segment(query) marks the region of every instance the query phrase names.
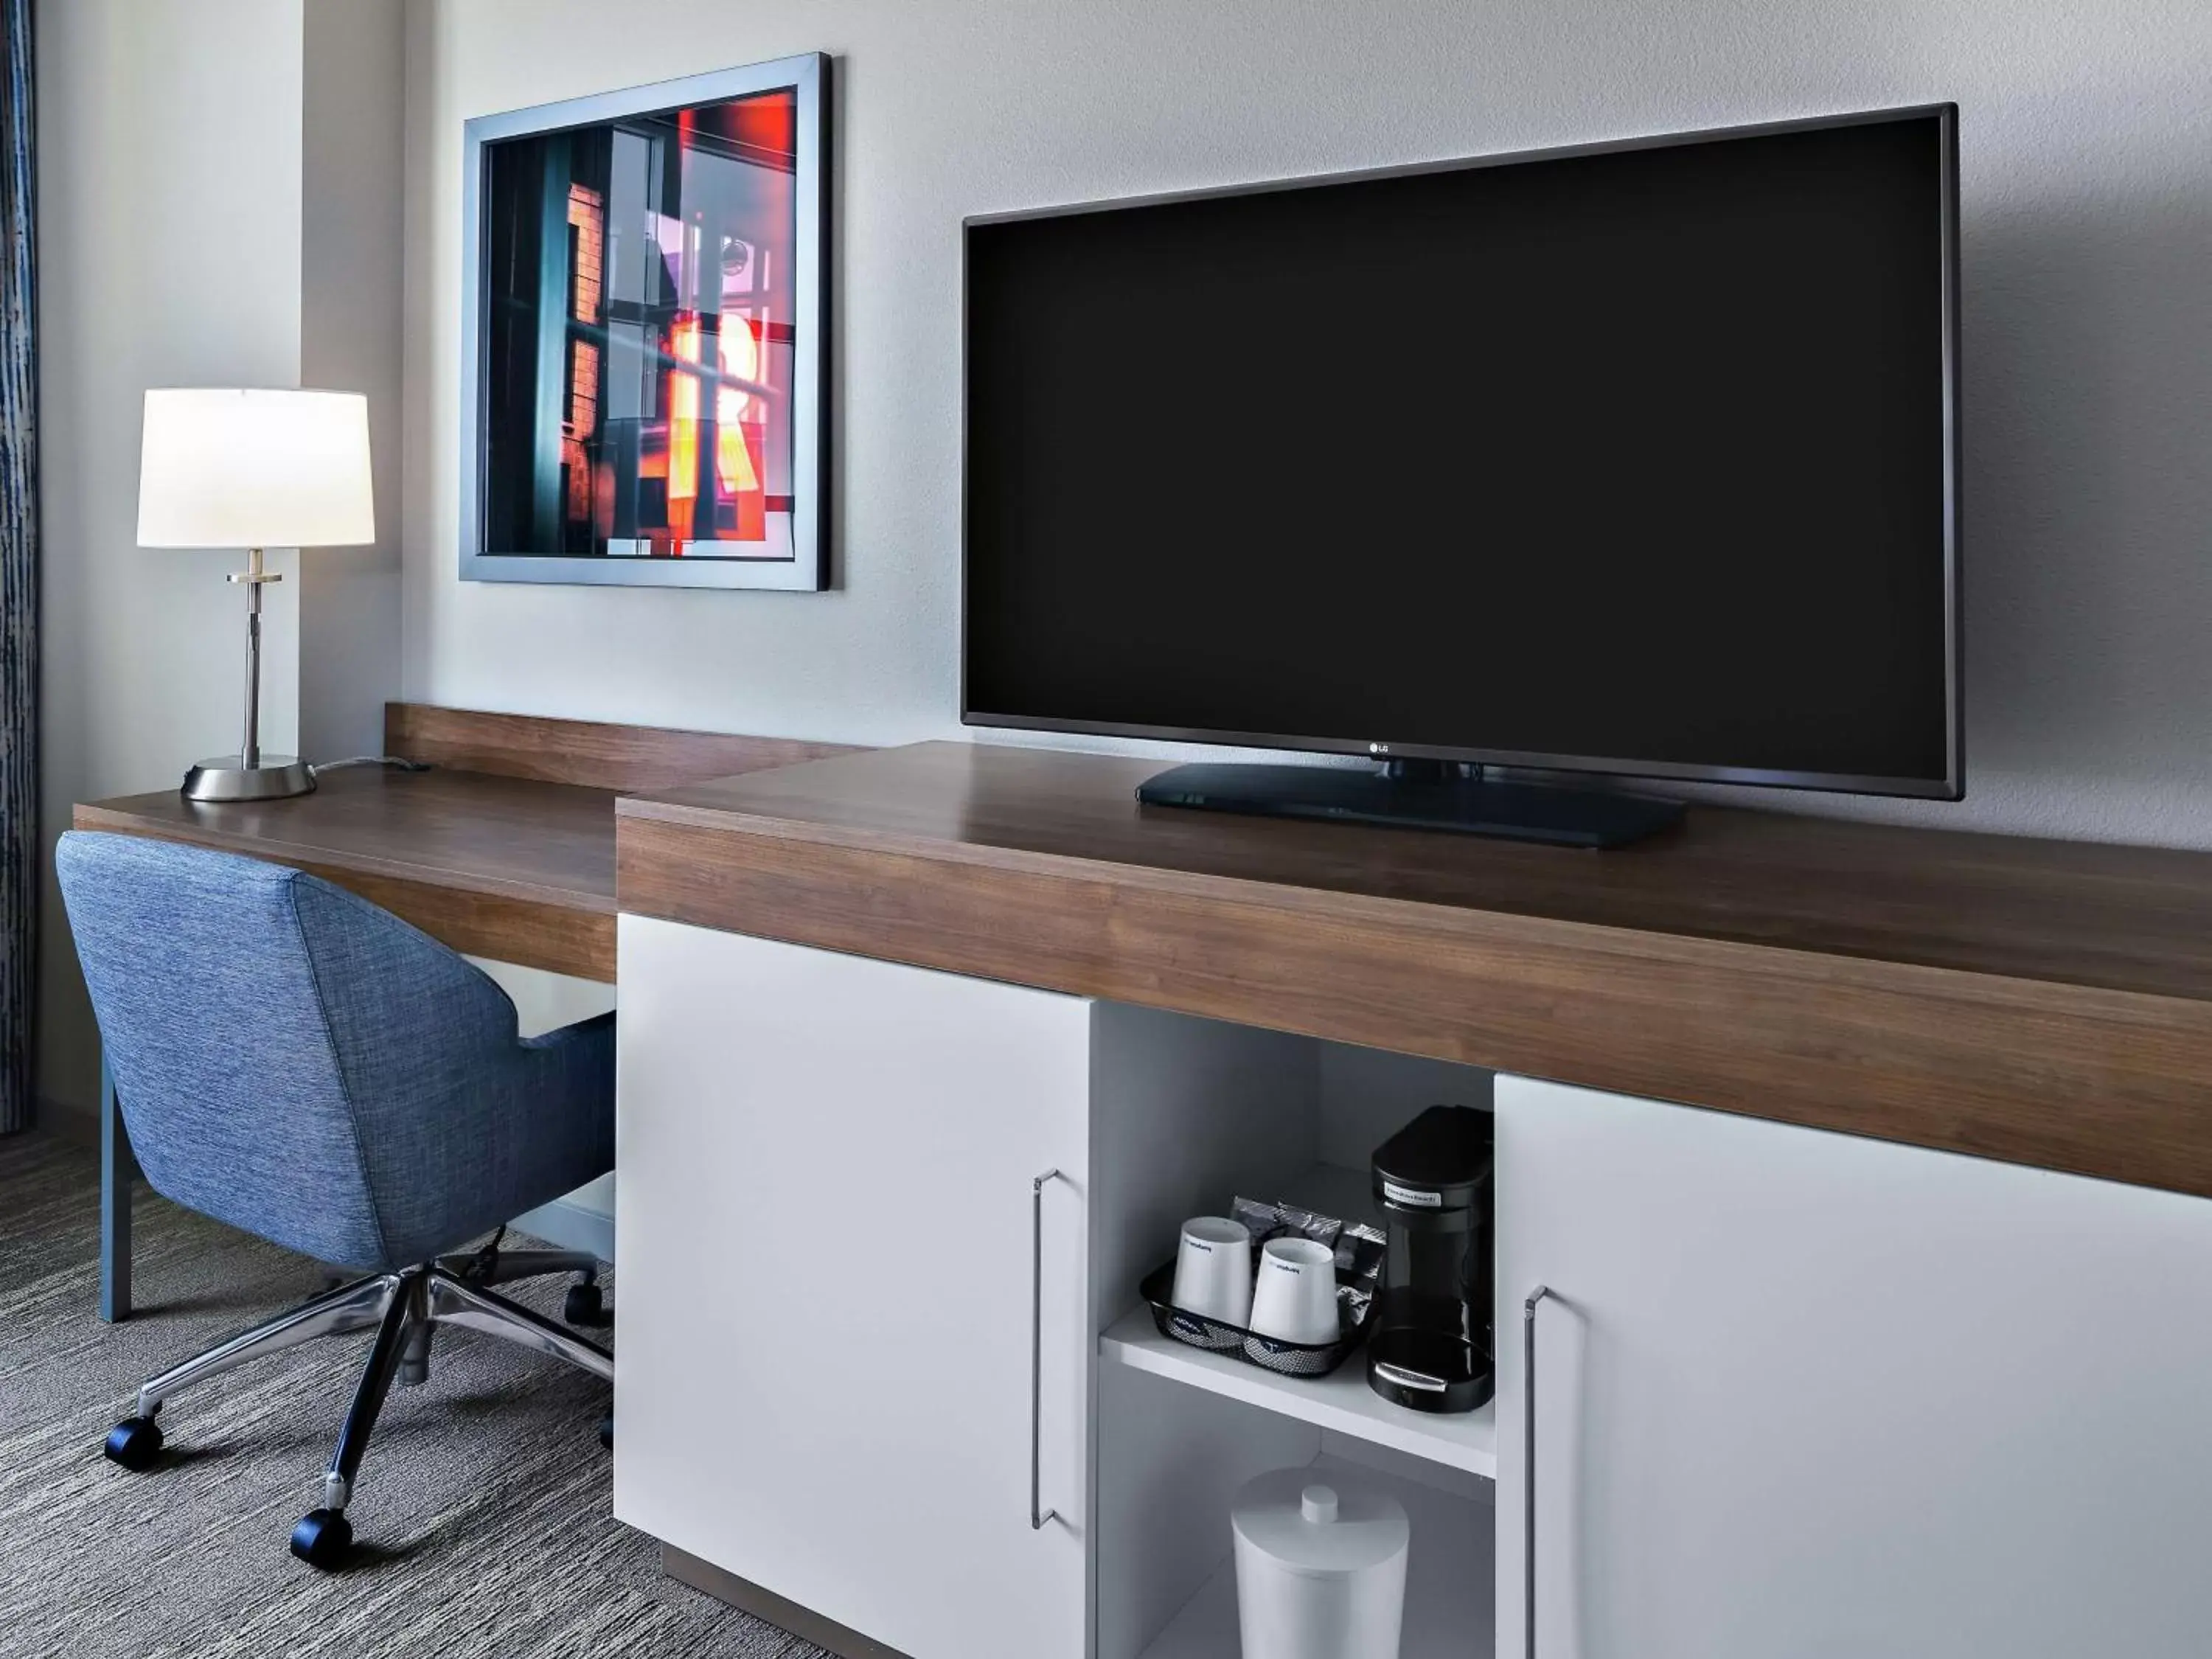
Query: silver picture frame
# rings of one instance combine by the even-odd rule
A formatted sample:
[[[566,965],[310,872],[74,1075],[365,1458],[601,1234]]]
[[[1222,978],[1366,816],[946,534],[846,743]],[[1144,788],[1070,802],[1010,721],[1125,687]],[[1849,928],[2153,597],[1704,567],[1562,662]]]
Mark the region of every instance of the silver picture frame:
[[[830,164],[829,122],[831,59],[817,52],[471,118],[465,125],[463,153],[462,325],[460,380],[462,446],[459,497],[459,575],[463,580],[821,592],[830,586]],[[509,551],[487,547],[484,514],[489,451],[485,392],[489,284],[485,279],[487,171],[490,147],[506,140],[581,129],[787,88],[796,94],[794,335],[791,434],[791,558],[640,557]]]

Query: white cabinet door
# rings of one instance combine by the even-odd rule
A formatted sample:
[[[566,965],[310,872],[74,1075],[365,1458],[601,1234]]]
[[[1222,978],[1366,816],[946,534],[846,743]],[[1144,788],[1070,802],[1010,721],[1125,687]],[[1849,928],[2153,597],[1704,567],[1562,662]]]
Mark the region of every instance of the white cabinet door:
[[[1538,1314],[1537,1603],[1542,1659],[2198,1659],[2212,1638],[2212,1202],[1540,1083],[1500,1077],[1497,1091],[1500,1471],[1498,1652],[1523,1653],[1523,1297],[1540,1281],[1559,1293]]]
[[[915,1659],[1079,1659],[1085,1650],[1085,1404],[1093,1341],[1085,1314],[1089,1007],[1075,999],[625,915],[621,920],[616,1512],[623,1521]],[[1031,1256],[1041,1242],[1043,1278],[1040,1502],[1064,1518],[1031,1527]],[[1060,1170],[1033,1206],[1032,1181]]]

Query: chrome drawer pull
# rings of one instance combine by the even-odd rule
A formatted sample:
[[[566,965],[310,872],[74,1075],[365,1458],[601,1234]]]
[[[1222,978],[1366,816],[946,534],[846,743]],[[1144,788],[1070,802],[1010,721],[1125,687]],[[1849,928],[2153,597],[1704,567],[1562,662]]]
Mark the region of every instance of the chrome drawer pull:
[[[1526,1659],[1537,1659],[1536,1480],[1536,1316],[1539,1304],[1556,1294],[1540,1284],[1528,1297],[1524,1304],[1524,1614]]]
[[[1032,1183],[1032,1304],[1030,1460],[1030,1515],[1033,1531],[1058,1517],[1055,1510],[1041,1509],[1042,1314],[1042,1194],[1047,1182],[1063,1178],[1055,1168],[1036,1177]]]

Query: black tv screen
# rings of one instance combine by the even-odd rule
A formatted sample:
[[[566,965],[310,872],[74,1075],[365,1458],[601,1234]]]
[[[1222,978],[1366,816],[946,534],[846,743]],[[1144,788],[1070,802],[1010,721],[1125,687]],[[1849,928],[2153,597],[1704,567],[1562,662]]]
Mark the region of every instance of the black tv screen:
[[[963,718],[981,724],[1956,798],[1960,793],[1954,109],[1941,107],[974,221],[966,225]]]

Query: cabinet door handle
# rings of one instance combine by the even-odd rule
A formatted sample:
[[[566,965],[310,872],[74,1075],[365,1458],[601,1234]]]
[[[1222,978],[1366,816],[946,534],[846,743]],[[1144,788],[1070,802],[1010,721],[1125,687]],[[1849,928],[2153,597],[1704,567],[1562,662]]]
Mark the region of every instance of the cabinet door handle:
[[[1032,1309],[1030,1400],[1030,1516],[1033,1531],[1058,1517],[1055,1510],[1041,1508],[1042,1194],[1047,1182],[1064,1178],[1055,1167],[1035,1177],[1032,1183]]]
[[[1536,1356],[1537,1312],[1540,1304],[1556,1296],[1547,1286],[1539,1284],[1524,1301],[1524,1620],[1526,1659],[1537,1659]]]

